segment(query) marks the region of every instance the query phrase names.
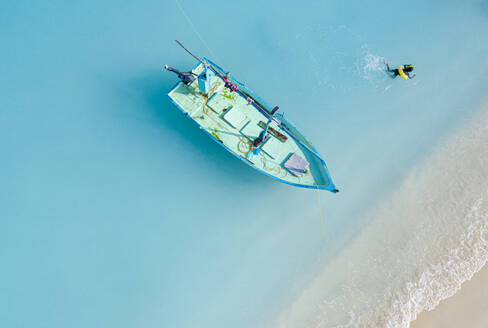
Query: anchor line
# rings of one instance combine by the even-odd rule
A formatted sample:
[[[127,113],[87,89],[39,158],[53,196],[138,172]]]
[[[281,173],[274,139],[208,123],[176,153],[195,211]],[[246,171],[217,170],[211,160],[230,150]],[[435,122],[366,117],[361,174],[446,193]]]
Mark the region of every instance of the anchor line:
[[[183,16],[184,16],[188,23],[191,27],[194,33],[200,40],[209,52],[213,57],[214,58],[218,59],[218,58],[210,48],[204,39],[198,31],[190,18],[186,13],[179,0],[175,0],[176,3]]]
[[[318,198],[318,206],[320,221],[323,222],[324,226],[324,243],[327,243],[327,235],[325,227],[325,220],[323,216],[322,208],[320,198],[321,198],[319,186],[315,183],[314,183],[316,187]]]

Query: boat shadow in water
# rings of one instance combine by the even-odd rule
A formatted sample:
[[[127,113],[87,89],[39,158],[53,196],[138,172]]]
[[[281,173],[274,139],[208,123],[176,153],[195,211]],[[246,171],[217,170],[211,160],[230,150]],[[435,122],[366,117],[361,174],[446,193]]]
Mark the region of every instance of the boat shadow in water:
[[[194,155],[194,162],[198,161],[199,172],[203,171],[208,175],[213,175],[216,180],[223,179],[230,179],[240,184],[251,185],[254,189],[257,184],[261,187],[274,183],[243,163],[203,133],[196,124],[182,114],[166,95],[174,87],[177,81],[173,76],[169,76],[163,72],[154,72],[130,81],[130,87],[137,95],[136,99],[130,98],[140,110],[149,110],[153,124],[160,126],[162,130],[161,141],[161,150],[167,153],[172,151],[180,153],[186,150]],[[173,157],[176,166],[187,166],[183,163],[179,164],[178,154]],[[183,162],[188,156],[184,156]],[[191,184],[192,180],[187,182]]]

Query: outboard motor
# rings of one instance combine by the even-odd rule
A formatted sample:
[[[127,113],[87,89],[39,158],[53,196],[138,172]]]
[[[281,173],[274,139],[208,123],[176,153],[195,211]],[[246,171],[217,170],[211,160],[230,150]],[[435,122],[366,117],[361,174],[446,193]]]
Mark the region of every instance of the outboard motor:
[[[167,65],[164,66],[165,69],[178,75],[178,76],[185,85],[188,85],[192,83],[195,79],[194,73],[190,72],[181,72],[177,69],[170,67]]]

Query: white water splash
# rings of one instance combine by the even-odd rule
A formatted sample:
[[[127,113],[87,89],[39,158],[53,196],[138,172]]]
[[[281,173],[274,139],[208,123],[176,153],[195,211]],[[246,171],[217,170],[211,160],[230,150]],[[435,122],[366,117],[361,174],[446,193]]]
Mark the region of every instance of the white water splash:
[[[367,80],[371,80],[379,76],[378,72],[379,73],[384,74],[385,68],[384,64],[385,58],[381,56],[372,53],[368,46],[364,45],[361,48],[361,56],[356,64],[356,66],[361,78]]]

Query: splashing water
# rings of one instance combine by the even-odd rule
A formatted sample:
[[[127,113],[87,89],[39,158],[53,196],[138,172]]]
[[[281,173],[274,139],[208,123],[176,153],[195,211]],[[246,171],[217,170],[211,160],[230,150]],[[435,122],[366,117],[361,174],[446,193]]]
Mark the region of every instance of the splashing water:
[[[362,79],[369,80],[379,76],[377,72],[384,72],[384,64],[385,58],[381,56],[372,53],[367,46],[363,46],[362,51],[364,54],[356,65],[360,74]]]

